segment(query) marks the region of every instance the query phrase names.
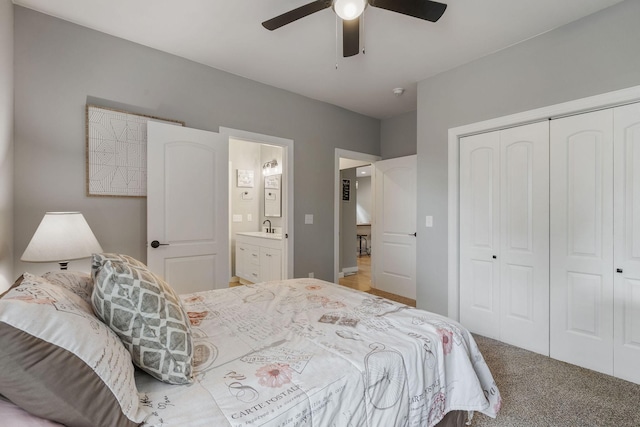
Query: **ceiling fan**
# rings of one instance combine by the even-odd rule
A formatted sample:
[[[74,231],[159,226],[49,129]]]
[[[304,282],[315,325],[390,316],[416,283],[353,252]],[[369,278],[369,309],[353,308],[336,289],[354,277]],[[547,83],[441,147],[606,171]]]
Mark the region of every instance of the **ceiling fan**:
[[[270,19],[262,23],[265,28],[271,31],[319,11],[332,7],[337,15],[342,19],[343,29],[343,56],[347,57],[359,54],[360,17],[368,5],[436,23],[448,6],[445,4],[429,0],[317,0]]]

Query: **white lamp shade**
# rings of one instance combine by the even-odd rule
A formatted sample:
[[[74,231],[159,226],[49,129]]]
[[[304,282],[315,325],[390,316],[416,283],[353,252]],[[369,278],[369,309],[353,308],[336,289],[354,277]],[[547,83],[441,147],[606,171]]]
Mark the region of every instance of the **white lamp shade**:
[[[367,4],[367,0],[336,0],[333,6],[335,11],[340,18],[344,20],[352,20],[359,17],[363,12]]]
[[[47,212],[42,220],[21,258],[24,262],[49,262],[68,261],[90,257],[94,253],[102,252],[102,248],[90,228],[83,215],[79,212]]]

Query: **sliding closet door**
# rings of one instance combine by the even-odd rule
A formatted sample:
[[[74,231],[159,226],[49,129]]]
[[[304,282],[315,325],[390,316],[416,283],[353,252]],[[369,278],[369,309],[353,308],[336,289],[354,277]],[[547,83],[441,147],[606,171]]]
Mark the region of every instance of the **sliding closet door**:
[[[500,190],[500,148],[499,131],[461,138],[460,143],[460,322],[473,332],[496,339],[500,339],[500,310],[499,265],[498,261],[500,240],[499,234]]]
[[[551,121],[550,168],[550,302],[550,331],[551,357],[609,374],[613,373],[613,182],[613,110],[604,110]]]
[[[614,197],[615,223],[614,227],[615,241],[614,259],[616,272],[614,276],[615,299],[614,356],[614,375],[640,384],[640,104],[633,104],[614,109],[614,148],[615,182]]]
[[[544,354],[549,355],[549,224],[549,123],[545,121],[519,127],[461,138],[460,143],[460,322],[473,332]]]
[[[501,172],[500,177],[500,255],[498,259],[500,266],[500,283],[501,341],[549,356],[549,121],[539,122],[500,131]]]

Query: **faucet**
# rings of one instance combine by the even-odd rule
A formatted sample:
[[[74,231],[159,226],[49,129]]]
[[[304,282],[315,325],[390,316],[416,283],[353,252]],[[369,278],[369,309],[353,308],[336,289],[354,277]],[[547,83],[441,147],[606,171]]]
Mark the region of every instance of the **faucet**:
[[[269,224],[268,228],[267,226],[267,231],[265,232],[269,233],[273,233],[272,224],[271,226],[271,221],[267,219],[268,220],[263,221],[263,225],[268,222]]]

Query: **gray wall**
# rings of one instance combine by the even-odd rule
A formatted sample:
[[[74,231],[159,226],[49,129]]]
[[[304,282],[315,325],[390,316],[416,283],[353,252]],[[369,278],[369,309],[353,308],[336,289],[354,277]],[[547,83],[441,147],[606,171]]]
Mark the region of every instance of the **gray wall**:
[[[13,6],[10,0],[0,0],[0,293],[10,286],[14,279],[13,275],[12,234],[13,223],[12,219],[13,209],[13,15],[12,10]]]
[[[340,271],[346,268],[352,268],[357,267],[356,245],[357,241],[356,214],[357,201],[356,182],[356,168],[348,168],[340,171],[340,179],[349,179],[351,183],[350,186],[350,201],[341,201],[340,206],[340,216],[341,220],[340,225]]]
[[[15,163],[14,250],[17,255],[22,253],[46,210],[78,210],[83,212],[105,250],[123,252],[144,260],[146,237],[146,199],[85,197],[85,130],[84,109],[87,102],[134,112],[185,121],[188,127],[216,131],[222,126],[294,140],[295,201],[294,212],[295,277],[306,276],[311,272],[321,279],[333,280],[333,203],[334,155],[336,147],[379,155],[380,124],[378,120],[236,76],[20,7],[14,7],[15,29]],[[15,259],[15,273],[29,270],[37,273],[57,266],[22,263]],[[70,268],[87,269],[87,260],[70,264]],[[304,214],[314,214],[314,225],[304,225]]]
[[[412,111],[392,118],[386,119],[381,122],[381,136],[380,147],[382,159],[388,159],[413,155],[417,154],[417,111]]]
[[[633,86],[640,85],[640,1],[628,0],[593,15],[468,64],[420,82],[418,88],[418,224],[424,224],[425,215],[434,215],[434,228],[420,227],[418,231],[417,290],[417,307],[444,314],[447,312],[447,133],[450,128]]]

